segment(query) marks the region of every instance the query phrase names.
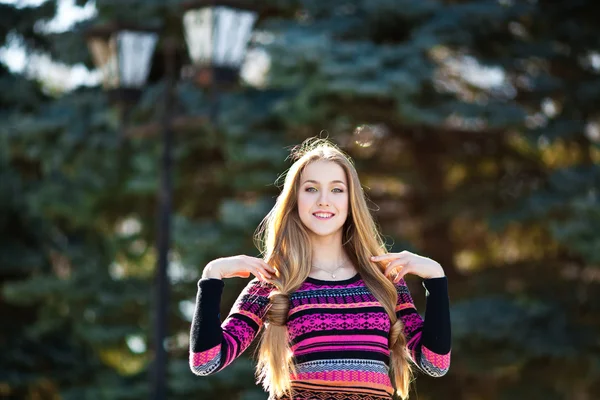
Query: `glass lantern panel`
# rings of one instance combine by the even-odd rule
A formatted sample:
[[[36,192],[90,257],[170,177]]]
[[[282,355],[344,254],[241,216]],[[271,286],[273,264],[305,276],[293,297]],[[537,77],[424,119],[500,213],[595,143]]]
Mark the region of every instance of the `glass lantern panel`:
[[[237,10],[229,7],[219,6],[191,10],[187,11],[184,16],[185,37],[191,59],[194,65],[237,68],[242,64],[254,24],[257,18],[257,13],[244,10]]]
[[[201,8],[187,11],[184,15],[183,19],[185,34],[185,38],[191,60],[196,65],[207,65],[211,62],[213,50],[213,12],[212,8]]]
[[[231,67],[236,68],[240,66],[243,62],[247,47],[252,31],[253,26],[257,18],[257,14],[253,12],[244,10],[237,10],[227,7],[218,7],[215,9],[214,22],[215,26],[214,30],[215,42],[213,65],[220,67]]]
[[[137,88],[141,87],[145,84],[150,71],[151,63],[151,59],[158,40],[158,34],[150,32],[120,31],[116,38],[118,51],[119,53],[121,86],[128,88]]]
[[[89,39],[88,44],[96,68],[101,72],[102,78],[102,84],[105,89],[110,89],[118,87],[119,81],[117,56],[116,49],[114,45],[114,41],[110,41],[105,38],[96,37]]]

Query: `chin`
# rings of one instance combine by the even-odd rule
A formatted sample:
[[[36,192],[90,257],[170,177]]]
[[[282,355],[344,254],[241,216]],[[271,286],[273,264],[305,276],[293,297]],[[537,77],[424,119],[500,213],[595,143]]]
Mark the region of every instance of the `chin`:
[[[340,229],[330,230],[324,231],[326,230],[318,230],[310,229],[311,233],[315,236],[320,237],[329,237],[334,236],[339,233],[341,233],[341,227]]]

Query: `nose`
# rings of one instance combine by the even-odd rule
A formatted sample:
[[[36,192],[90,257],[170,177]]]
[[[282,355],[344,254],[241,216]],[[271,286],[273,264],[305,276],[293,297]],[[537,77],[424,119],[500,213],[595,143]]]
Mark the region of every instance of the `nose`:
[[[318,205],[321,206],[328,205],[329,203],[326,196],[327,193],[324,191],[322,191],[321,194],[318,199]]]

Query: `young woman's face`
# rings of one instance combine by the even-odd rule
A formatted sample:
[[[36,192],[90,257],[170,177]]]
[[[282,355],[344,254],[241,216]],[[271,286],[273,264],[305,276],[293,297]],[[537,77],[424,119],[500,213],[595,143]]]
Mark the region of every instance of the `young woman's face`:
[[[343,168],[334,162],[326,161],[315,161],[306,166],[300,178],[300,183],[298,195],[298,210],[301,221],[313,234],[323,237],[333,235],[337,233],[341,234],[341,230],[347,218],[349,201],[347,181]]]

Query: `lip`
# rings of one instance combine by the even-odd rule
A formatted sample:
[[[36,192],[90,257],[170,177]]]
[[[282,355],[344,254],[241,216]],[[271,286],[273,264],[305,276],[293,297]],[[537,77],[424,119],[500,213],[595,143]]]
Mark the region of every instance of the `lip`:
[[[318,219],[323,220],[327,220],[332,219],[335,215],[336,214],[329,212],[319,211],[312,214],[314,216]],[[320,213],[326,214],[330,214],[330,217],[326,218],[322,218],[315,215]]]

